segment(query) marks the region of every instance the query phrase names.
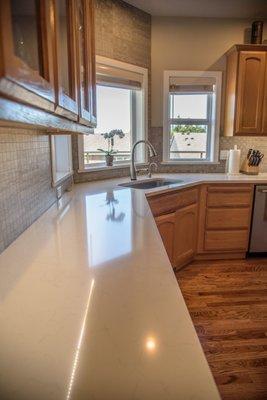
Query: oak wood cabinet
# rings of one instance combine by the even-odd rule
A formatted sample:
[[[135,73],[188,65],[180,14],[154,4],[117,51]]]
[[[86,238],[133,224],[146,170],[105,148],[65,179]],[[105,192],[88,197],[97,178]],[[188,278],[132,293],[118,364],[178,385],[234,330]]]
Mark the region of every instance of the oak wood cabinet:
[[[227,54],[227,65],[226,98],[225,112],[224,133],[227,136],[240,135],[267,135],[266,117],[267,109],[267,82],[267,45],[236,45]]]
[[[95,60],[95,48],[94,27],[94,23],[93,0],[76,0],[77,30],[77,49],[78,71],[79,101],[79,122],[92,126],[96,126],[96,83]]]
[[[194,188],[161,195],[157,195],[149,197],[148,200],[163,242],[173,268],[180,268],[185,265],[193,259],[196,252],[196,246],[198,219],[198,189]]]
[[[253,185],[241,184],[227,184],[223,185],[219,184],[205,185],[201,186],[199,221],[198,244],[197,252],[199,258],[210,258],[237,257],[241,258],[245,256],[248,247],[253,197]]]
[[[74,120],[78,120],[78,86],[77,82],[78,78],[76,50],[76,34],[77,30],[76,25],[76,17],[75,0],[54,0],[55,8],[55,30],[56,52],[55,64],[56,64],[55,84],[56,88],[56,113],[60,114]]]
[[[249,184],[236,184],[228,183],[221,184],[200,185],[196,187],[179,191],[175,190],[167,193],[151,195],[147,196],[148,201],[156,222],[159,232],[173,268],[178,269],[195,259],[219,259],[244,258],[247,251],[250,231],[254,186]]]
[[[186,207],[184,207],[176,211],[175,216],[175,227],[174,250],[174,263],[175,267],[180,268],[188,263],[193,260],[196,252],[197,226],[198,228],[198,204],[193,204]]]
[[[173,267],[175,267],[174,253],[174,249],[175,227],[175,213],[169,213],[171,214],[162,215],[155,218],[156,223],[168,256]]]
[[[51,130],[59,133],[65,130],[83,133],[88,133],[96,124],[96,94],[95,71],[94,30],[94,5],[93,0],[0,0],[0,99],[2,106],[0,113],[0,118],[5,124],[14,123]],[[82,125],[87,127],[85,131]]]
[[[53,20],[53,5],[51,0],[44,0],[40,1],[30,0],[0,0],[0,50],[1,54],[0,59],[0,93],[21,102],[37,106],[48,111],[54,111],[55,99],[53,55],[54,57],[54,46],[53,28],[50,21]]]

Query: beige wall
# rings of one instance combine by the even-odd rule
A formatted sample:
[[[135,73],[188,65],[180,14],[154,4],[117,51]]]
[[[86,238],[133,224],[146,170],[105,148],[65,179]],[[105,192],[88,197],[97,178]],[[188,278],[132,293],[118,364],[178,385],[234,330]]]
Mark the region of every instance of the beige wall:
[[[152,86],[151,90],[152,96],[152,127],[163,126],[162,118],[163,112],[162,94],[163,90],[163,71],[168,69],[181,70],[218,70],[225,71],[225,59],[222,55],[234,44],[239,43],[244,43],[245,29],[250,27],[251,21],[235,19],[186,18],[158,17],[152,17],[152,55],[151,62]],[[267,27],[265,27],[264,37],[267,41]]]

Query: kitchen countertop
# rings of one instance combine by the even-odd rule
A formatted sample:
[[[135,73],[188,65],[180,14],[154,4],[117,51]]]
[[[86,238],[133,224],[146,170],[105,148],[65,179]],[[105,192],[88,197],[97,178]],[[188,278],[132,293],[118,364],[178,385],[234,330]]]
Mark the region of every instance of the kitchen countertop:
[[[66,195],[43,215],[0,255],[0,398],[4,400],[36,399],[41,400],[89,400],[124,400],[191,399],[216,400],[220,398],[215,384],[163,245],[144,193],[164,192],[176,187],[182,188],[205,182],[234,182],[267,183],[267,175],[230,177],[224,174],[163,174],[169,178],[184,179],[181,184],[144,191],[118,187],[117,183],[126,182],[128,178],[75,185],[74,190]]]

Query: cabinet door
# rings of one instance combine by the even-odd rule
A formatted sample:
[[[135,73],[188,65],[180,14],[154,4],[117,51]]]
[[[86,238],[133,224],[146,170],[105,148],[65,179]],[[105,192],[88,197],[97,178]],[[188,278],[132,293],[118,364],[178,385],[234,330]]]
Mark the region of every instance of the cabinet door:
[[[173,250],[174,245],[175,227],[175,213],[170,213],[172,214],[163,215],[155,218],[156,223],[160,234],[167,253],[169,257],[171,263],[174,267]]]
[[[196,240],[197,236],[198,216],[198,204],[194,204],[176,211],[175,216],[175,227],[174,250],[173,248],[174,256],[174,263],[177,268],[182,267],[193,259],[196,252]]]
[[[54,53],[54,41],[51,23],[53,19],[53,9],[52,0],[0,0],[0,47],[1,51],[0,64],[0,92],[5,95],[15,99],[50,111],[54,111],[55,94],[54,85],[53,57]]]
[[[74,120],[78,119],[77,76],[76,44],[76,33],[75,4],[74,0],[55,0],[55,18],[56,48],[57,52],[56,63],[57,66],[56,71],[56,81],[57,103],[56,112],[69,118]]]
[[[264,94],[263,109],[263,121],[262,130],[262,134],[267,135],[267,56],[266,54],[266,59],[265,78],[265,90]]]
[[[248,51],[250,52],[241,51],[239,57],[239,71],[237,91],[236,127],[236,134],[261,134],[262,132],[263,109],[264,87],[265,67],[266,53],[264,52]]]
[[[80,113],[80,122],[87,125],[92,126],[96,126],[96,89],[95,66],[94,32],[94,4],[92,0],[76,0],[77,24],[77,40],[78,78]]]

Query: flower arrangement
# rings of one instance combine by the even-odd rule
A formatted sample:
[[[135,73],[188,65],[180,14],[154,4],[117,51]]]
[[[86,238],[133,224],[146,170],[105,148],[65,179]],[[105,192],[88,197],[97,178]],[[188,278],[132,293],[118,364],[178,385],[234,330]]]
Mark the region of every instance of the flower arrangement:
[[[117,152],[117,150],[114,150],[115,137],[117,136],[117,137],[121,139],[125,136],[124,132],[120,129],[114,129],[109,132],[101,134],[107,141],[107,150],[101,148],[97,150],[105,154],[107,167],[108,166],[112,166],[113,164],[114,154],[118,153]]]

